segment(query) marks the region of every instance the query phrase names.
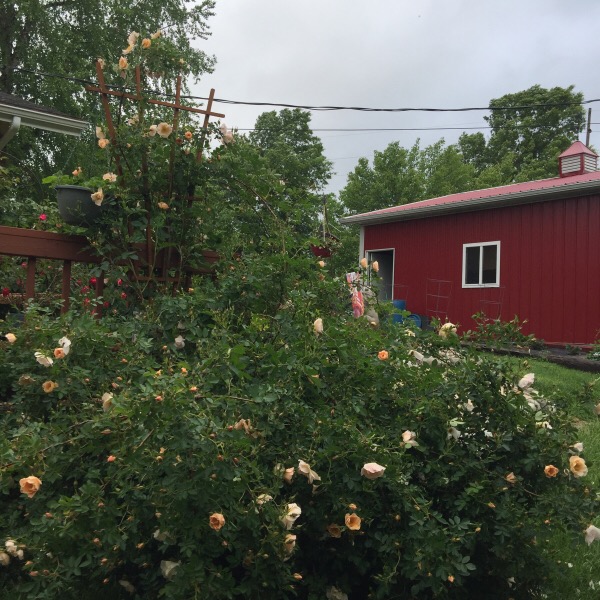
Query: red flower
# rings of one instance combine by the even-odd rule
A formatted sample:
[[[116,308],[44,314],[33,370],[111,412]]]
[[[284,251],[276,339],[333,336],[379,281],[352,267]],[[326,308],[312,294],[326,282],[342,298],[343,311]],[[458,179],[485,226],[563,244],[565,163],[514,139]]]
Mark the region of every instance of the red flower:
[[[6,296],[10,295],[10,289],[6,287],[2,288],[2,296],[6,297]]]
[[[127,297],[127,294],[124,292],[121,293],[121,298],[124,299],[128,298]]]
[[[117,281],[117,285],[120,286],[121,286],[123,282],[122,279],[118,279]]]
[[[89,281],[90,285],[96,285],[97,281],[97,278],[95,277],[91,277]]]
[[[39,219],[42,221],[46,221],[47,219],[47,215],[44,213],[43,213],[39,215]]]

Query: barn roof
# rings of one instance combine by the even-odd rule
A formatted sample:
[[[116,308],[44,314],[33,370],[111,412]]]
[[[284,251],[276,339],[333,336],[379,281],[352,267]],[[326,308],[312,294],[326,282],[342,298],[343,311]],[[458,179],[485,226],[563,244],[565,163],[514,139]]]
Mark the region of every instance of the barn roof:
[[[550,200],[600,193],[600,170],[588,173],[566,177],[560,177],[514,184],[492,188],[463,192],[355,215],[341,219],[341,223],[346,224],[372,225],[386,222],[425,218],[445,214],[465,212],[533,203]],[[588,149],[582,144],[583,148]]]

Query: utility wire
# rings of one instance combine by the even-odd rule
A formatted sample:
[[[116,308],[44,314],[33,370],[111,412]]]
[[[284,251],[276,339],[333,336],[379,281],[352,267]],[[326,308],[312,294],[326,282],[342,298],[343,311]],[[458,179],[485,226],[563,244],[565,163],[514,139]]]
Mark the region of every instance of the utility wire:
[[[312,111],[338,111],[379,112],[395,113],[402,112],[462,112],[485,111],[509,111],[536,108],[550,108],[583,105],[600,102],[600,98],[578,102],[558,103],[537,104],[507,107],[498,106],[449,108],[415,107],[387,108],[362,107],[354,106],[328,106],[302,105],[286,103],[266,102],[254,102],[214,98],[213,102],[224,104],[254,106],[261,106],[291,108],[297,108]],[[3,68],[33,74],[40,77],[56,78],[85,85],[98,85],[94,81],[57,74],[39,72],[19,67],[10,67],[3,64]],[[153,90],[144,90],[145,93],[171,98],[176,95]],[[180,99],[195,100],[209,100],[205,97],[192,95],[181,95]],[[132,87],[106,86],[112,89],[128,91],[137,91]]]

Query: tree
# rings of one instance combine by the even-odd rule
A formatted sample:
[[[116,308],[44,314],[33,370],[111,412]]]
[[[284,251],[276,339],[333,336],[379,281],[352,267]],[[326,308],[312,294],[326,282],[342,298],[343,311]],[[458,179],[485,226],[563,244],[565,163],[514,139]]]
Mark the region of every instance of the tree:
[[[475,168],[477,178],[474,182],[478,188],[557,176],[557,156],[577,139],[585,125],[585,112],[582,106],[583,94],[574,90],[574,86],[547,89],[535,84],[529,89],[490,100],[490,116],[484,117],[491,127],[491,134],[487,143],[482,133],[461,135],[458,144],[464,159]]]
[[[83,91],[84,82],[71,79],[95,80],[95,62],[97,57],[103,57],[109,65],[118,61],[120,48],[126,48],[129,33],[136,30],[148,35],[160,28],[171,45],[171,53],[181,74],[198,76],[213,69],[215,58],[192,46],[193,37],[203,39],[209,35],[207,20],[213,14],[214,0],[206,0],[193,4],[178,0],[148,0],[142,3],[110,0],[95,2],[88,0],[66,0],[19,2],[15,0],[0,0],[0,90],[47,106],[70,115],[94,121],[101,109],[97,96]],[[69,157],[75,158],[78,151],[87,151],[65,136],[24,128],[8,148],[13,164],[21,165],[34,174],[35,195],[40,194],[36,174],[46,175],[64,165]],[[21,189],[21,196],[33,192]],[[26,177],[23,186],[32,178]]]
[[[463,160],[460,150],[454,146],[445,146],[444,139],[422,149],[419,140],[409,149],[404,148],[397,142],[392,142],[383,152],[375,151],[372,168],[366,158],[361,158],[355,170],[349,174],[347,186],[340,192],[340,200],[350,212],[356,213],[379,209],[408,203],[427,198],[467,190],[472,183],[474,167]]]
[[[294,221],[297,231],[301,231],[308,235],[317,233],[318,226],[315,219],[323,204],[323,188],[331,176],[332,163],[325,158],[323,146],[319,137],[314,135],[310,127],[310,113],[299,109],[284,109],[278,112],[274,111],[261,114],[257,119],[254,130],[248,136],[249,141],[257,148],[271,170],[277,175],[284,190],[278,202],[278,209],[284,221]]]

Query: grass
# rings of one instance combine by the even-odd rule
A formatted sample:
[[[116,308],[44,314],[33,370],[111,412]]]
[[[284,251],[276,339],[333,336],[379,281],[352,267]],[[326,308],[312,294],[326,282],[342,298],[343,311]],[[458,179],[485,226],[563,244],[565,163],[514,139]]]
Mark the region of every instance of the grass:
[[[535,373],[536,381],[534,386],[544,397],[565,408],[579,427],[579,440],[585,445],[583,455],[589,468],[589,472],[586,478],[590,485],[600,490],[600,418],[594,413],[594,408],[600,401],[600,377],[596,374],[583,372],[567,368],[541,360],[531,359],[524,360],[512,357],[504,359],[521,375],[531,372]],[[575,539],[562,533],[540,539],[556,566],[548,575],[548,588],[542,597],[548,600],[563,600],[567,598],[575,598],[583,600],[597,600],[600,596],[600,543],[596,542],[587,547],[582,531],[581,537]],[[600,528],[600,513],[592,522]]]

